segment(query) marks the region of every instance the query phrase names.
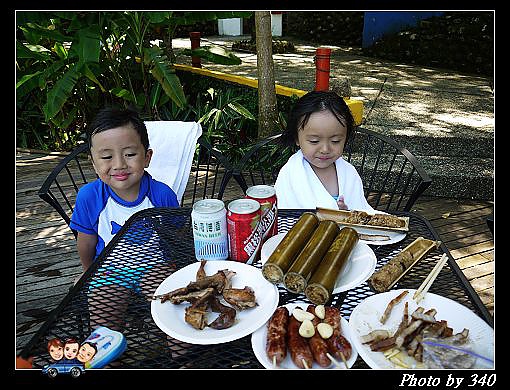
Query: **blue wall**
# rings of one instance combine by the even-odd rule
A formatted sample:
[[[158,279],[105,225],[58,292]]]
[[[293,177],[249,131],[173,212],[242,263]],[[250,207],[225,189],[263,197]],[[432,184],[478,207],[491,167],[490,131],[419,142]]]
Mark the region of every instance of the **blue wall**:
[[[398,32],[407,26],[413,27],[417,25],[420,20],[436,16],[440,16],[445,12],[365,12],[364,17],[364,23],[362,45],[364,48],[370,46],[384,35]]]

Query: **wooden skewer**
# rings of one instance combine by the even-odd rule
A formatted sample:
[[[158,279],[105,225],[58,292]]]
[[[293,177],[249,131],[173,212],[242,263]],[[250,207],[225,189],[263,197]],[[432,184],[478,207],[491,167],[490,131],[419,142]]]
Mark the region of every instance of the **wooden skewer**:
[[[343,353],[341,351],[340,354],[342,360],[345,365],[346,369],[349,369],[346,359]]]
[[[309,369],[310,367],[309,368],[305,360],[303,359],[302,358],[303,367],[304,365],[305,369]]]
[[[277,368],[276,359],[276,355],[273,355],[272,363],[273,365],[273,369],[276,369]]]
[[[422,283],[413,296],[413,299],[418,303],[423,299],[428,291],[432,284],[439,274],[441,270],[446,263],[448,259],[445,253],[441,258],[436,264],[432,270]]]
[[[340,363],[330,354],[328,353],[326,354],[327,356],[337,368],[340,368]]]

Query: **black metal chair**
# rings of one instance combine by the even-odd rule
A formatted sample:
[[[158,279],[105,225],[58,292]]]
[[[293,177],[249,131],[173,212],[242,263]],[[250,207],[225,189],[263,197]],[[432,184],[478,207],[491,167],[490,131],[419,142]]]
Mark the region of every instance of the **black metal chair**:
[[[486,221],[488,228],[490,231],[492,236],[494,236],[494,213],[493,213],[486,217]]]
[[[430,185],[432,181],[413,154],[390,138],[365,128],[357,127],[352,137],[344,149],[343,157],[356,168],[362,179],[367,200],[373,208],[383,211],[409,211],[418,198]],[[252,146],[234,169],[234,177],[244,191],[250,186],[260,184],[274,184],[279,171],[288,159],[297,149],[292,147],[282,145],[279,141],[281,134],[263,139]]]
[[[89,146],[87,142],[78,146],[55,167],[39,189],[38,195],[53,207],[64,220],[68,226],[74,209],[75,200],[79,189],[85,184],[97,178],[89,156]],[[190,177],[184,194],[180,202],[181,206],[190,206],[197,200],[208,198],[222,199],[228,182],[232,176],[233,169],[230,163],[220,151],[212,147],[203,135],[197,139],[197,146],[191,168]],[[76,238],[78,232],[71,229]]]

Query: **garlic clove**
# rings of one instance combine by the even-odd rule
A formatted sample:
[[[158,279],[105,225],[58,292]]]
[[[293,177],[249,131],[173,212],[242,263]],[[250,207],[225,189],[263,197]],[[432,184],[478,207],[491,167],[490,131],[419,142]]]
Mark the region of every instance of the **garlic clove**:
[[[326,323],[319,323],[317,326],[317,330],[320,335],[323,339],[327,339],[332,336],[333,332],[333,327],[330,325]]]
[[[315,308],[315,314],[319,319],[323,320],[325,317],[325,309],[324,305],[317,305]]]
[[[292,314],[299,322],[303,322],[306,319],[310,320],[310,321],[314,319],[314,314],[307,311],[302,310],[302,309],[297,308],[293,310]]]
[[[311,338],[315,333],[315,328],[312,322],[308,319],[304,319],[301,324],[299,328],[299,334],[303,337],[307,338]]]

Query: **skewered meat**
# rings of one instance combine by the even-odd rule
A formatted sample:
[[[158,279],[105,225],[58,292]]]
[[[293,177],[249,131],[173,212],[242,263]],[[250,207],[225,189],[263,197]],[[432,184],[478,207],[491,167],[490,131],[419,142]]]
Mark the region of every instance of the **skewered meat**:
[[[269,359],[276,365],[280,364],[287,357],[287,329],[289,321],[289,312],[285,305],[277,308],[268,322],[266,342],[266,352]]]
[[[247,285],[243,289],[233,288],[224,289],[222,295],[226,302],[230,304],[239,310],[256,307],[257,305],[255,294],[253,289]]]
[[[311,351],[307,340],[299,334],[299,328],[301,324],[294,316],[289,316],[288,335],[288,345],[291,358],[295,365],[300,368],[311,368],[313,363],[313,355]]]
[[[339,309],[330,306],[326,306],[325,309],[326,312],[325,316],[324,321],[333,327],[333,334],[330,338],[326,339],[328,346],[329,353],[335,358],[349,360],[352,352],[352,347],[348,340],[341,334],[341,315]]]
[[[327,355],[328,353],[328,345],[326,340],[322,338],[320,334],[317,331],[309,340],[309,344],[315,361],[322,367],[328,367],[331,365],[331,361]],[[314,315],[312,322],[315,328],[321,322],[319,318]],[[307,311],[315,315],[315,305],[310,305],[307,307]]]

